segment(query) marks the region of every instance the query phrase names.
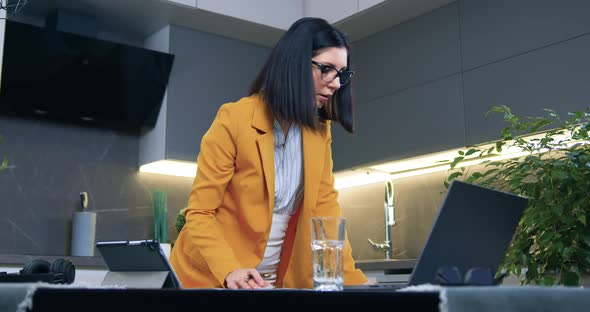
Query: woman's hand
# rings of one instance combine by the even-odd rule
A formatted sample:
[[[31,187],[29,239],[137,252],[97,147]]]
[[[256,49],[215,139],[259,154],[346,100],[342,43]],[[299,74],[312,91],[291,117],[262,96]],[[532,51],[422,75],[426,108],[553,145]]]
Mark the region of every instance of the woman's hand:
[[[270,283],[262,278],[262,277],[256,269],[251,268],[247,269],[238,269],[233,271],[226,276],[225,281],[226,287],[230,289],[258,289],[262,287],[267,287]]]

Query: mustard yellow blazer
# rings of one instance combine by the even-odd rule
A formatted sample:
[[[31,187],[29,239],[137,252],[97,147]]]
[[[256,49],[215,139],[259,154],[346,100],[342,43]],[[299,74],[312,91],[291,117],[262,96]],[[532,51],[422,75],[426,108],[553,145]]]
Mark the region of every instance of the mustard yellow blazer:
[[[274,167],[273,116],[262,98],[254,95],[221,106],[210,128],[202,138],[200,152],[197,158],[198,172],[193,184],[185,214],[186,222],[171,251],[170,261],[184,288],[202,288],[223,287],[225,277],[234,270],[240,268],[254,268],[261,262],[269,236],[274,205]],[[322,134],[302,128],[304,180],[304,193],[302,203],[288,226],[277,275],[277,287],[290,288],[312,288],[311,237],[310,218],[314,216],[341,215],[334,184],[330,126],[328,122],[326,131]],[[344,283],[348,285],[365,283],[367,279],[363,272],[355,268],[348,239],[346,239],[344,250]]]

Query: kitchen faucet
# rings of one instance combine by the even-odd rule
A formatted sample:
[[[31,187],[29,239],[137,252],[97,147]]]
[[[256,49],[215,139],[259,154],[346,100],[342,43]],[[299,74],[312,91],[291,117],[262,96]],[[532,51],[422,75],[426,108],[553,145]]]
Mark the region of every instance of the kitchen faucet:
[[[385,223],[385,241],[382,243],[377,243],[373,242],[370,238],[368,240],[375,250],[385,252],[385,259],[392,259],[392,249],[391,231],[391,227],[396,225],[394,209],[394,194],[393,183],[389,180],[385,182],[385,196],[384,201]]]

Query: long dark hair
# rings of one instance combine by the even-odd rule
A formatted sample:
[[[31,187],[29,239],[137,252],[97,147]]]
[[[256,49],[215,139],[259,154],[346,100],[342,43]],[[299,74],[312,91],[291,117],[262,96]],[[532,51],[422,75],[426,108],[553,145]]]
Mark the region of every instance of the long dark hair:
[[[323,120],[332,120],[341,124],[346,131],[354,133],[354,125],[353,107],[351,91],[351,83],[341,86],[331,97],[324,107],[318,110],[314,103],[315,95],[312,73],[311,58],[317,54],[318,50],[329,47],[343,47],[347,49],[347,65],[350,69],[350,47],[346,36],[340,31],[329,24],[325,19],[306,17],[295,22],[278,41],[262,69],[251,85],[249,94],[261,94],[275,116],[288,121],[294,122],[315,131],[323,130]]]

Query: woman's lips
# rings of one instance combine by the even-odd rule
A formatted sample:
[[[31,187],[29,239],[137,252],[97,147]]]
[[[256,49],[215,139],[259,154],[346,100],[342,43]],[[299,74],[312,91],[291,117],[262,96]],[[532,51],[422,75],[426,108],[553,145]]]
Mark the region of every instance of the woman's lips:
[[[329,97],[325,95],[319,94],[318,96],[322,102],[327,102],[329,98]]]

